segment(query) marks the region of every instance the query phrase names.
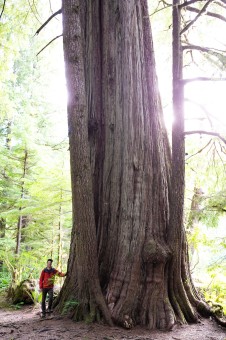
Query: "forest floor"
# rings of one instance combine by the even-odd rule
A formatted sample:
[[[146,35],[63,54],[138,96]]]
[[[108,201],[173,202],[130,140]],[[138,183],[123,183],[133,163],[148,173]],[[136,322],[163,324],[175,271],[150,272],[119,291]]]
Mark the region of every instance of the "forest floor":
[[[118,327],[111,327],[101,324],[87,324],[80,322],[74,322],[67,318],[54,315],[45,319],[40,319],[40,306],[32,307],[25,306],[18,310],[15,310],[7,308],[0,309],[0,340],[15,340],[19,339],[30,340],[43,340],[57,340],[80,339],[85,340],[90,339],[107,340],[120,339],[149,340],[180,340],[184,339],[195,340],[226,340],[226,330],[219,326],[212,319],[201,319],[199,324],[179,326],[172,331],[168,332],[156,331],[150,331],[136,327],[130,330],[126,330]]]

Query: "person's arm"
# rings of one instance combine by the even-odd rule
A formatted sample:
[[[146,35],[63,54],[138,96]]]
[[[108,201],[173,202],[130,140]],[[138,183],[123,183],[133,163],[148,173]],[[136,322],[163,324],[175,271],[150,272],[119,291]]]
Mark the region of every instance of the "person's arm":
[[[63,273],[57,270],[56,269],[55,275],[56,275],[60,277],[64,277],[68,274],[67,273]]]
[[[40,289],[43,289],[44,273],[44,270],[42,270],[39,281],[39,285]]]

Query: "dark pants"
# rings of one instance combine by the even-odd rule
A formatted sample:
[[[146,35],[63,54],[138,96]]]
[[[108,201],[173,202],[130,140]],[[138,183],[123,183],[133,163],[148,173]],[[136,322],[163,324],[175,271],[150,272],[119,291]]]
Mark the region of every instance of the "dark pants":
[[[49,298],[48,303],[48,309],[51,310],[53,301],[53,288],[43,288],[42,291],[42,313],[45,314],[46,312],[46,301],[47,293]]]

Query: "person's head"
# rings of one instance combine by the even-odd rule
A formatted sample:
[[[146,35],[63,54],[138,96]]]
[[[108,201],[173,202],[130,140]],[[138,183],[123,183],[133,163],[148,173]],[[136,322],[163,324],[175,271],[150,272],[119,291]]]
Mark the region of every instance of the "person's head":
[[[52,259],[48,259],[47,262],[47,268],[51,268],[52,266],[53,259],[52,261]]]

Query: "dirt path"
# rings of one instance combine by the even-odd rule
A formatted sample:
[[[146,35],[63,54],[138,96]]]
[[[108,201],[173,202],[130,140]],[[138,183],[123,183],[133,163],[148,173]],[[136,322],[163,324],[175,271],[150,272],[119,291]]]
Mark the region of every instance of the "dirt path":
[[[38,307],[24,307],[23,309],[15,311],[11,310],[0,310],[0,340],[15,340],[19,339],[30,340],[43,340],[41,339],[52,340],[80,339],[85,340],[90,339],[107,340],[120,339],[149,340],[180,340],[184,339],[195,340],[226,340],[226,330],[217,325],[214,321],[204,319],[198,324],[187,326],[181,326],[171,332],[152,332],[137,327],[131,330],[125,330],[118,327],[110,328],[104,325],[96,324],[87,325],[84,323],[76,323],[70,320],[54,315],[50,318],[44,320],[40,319]]]

